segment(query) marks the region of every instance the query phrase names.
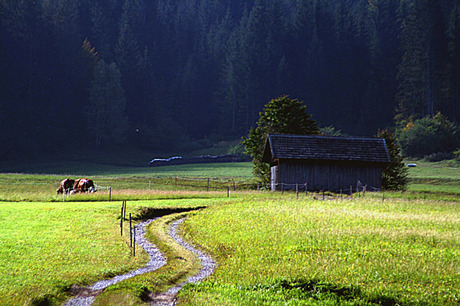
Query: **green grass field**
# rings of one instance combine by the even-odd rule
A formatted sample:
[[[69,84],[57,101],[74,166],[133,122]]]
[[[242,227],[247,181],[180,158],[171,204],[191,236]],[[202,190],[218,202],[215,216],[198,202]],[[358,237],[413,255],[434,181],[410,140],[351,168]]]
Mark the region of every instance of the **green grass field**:
[[[410,168],[410,181],[409,190],[412,191],[422,193],[429,193],[450,194],[460,196],[460,163],[451,161],[447,162],[435,162],[431,163],[425,162],[416,162],[418,166],[414,168]]]
[[[410,169],[411,183],[407,192],[384,193],[367,193],[365,198],[342,199],[328,195],[324,201],[316,194],[301,194],[297,201],[296,194],[249,191],[231,191],[229,195],[222,188],[205,192],[206,178],[216,179],[212,186],[230,186],[253,181],[250,163],[176,166],[156,168],[77,164],[68,167],[46,164],[26,165],[29,170],[11,167],[11,173],[0,173],[0,301],[2,305],[30,305],[45,302],[58,305],[71,295],[67,292],[72,284],[85,285],[141,266],[148,259],[142,252],[135,258],[131,257],[126,237],[120,236],[119,215],[122,200],[128,199],[128,210],[136,214],[145,209],[197,207],[207,205],[206,209],[190,213],[183,230],[187,238],[215,257],[219,265],[214,274],[200,284],[187,286],[180,292],[178,305],[335,305],[339,304],[358,305],[370,304],[393,305],[454,305],[460,302],[460,174],[458,164],[416,162],[419,166]],[[105,291],[95,304],[139,304],[144,291],[161,291],[184,279],[196,266],[193,259],[164,237],[165,223],[153,223],[149,236],[170,258],[170,264],[158,271],[124,281]],[[69,175],[91,177],[99,186],[113,186],[112,202],[108,202],[107,192],[65,197],[54,194],[58,182]],[[171,177],[201,178],[204,184],[197,188],[174,185]]]
[[[385,304],[389,305],[430,304],[445,305],[459,303],[460,289],[460,205],[448,202],[392,200],[386,203],[376,200],[363,199],[322,201],[307,199],[298,200],[281,197],[266,198],[250,197],[228,205],[216,206],[188,220],[187,225],[188,238],[203,246],[218,259],[220,265],[215,274],[201,284],[188,287],[182,294],[183,298],[191,304],[198,305],[204,304],[235,305],[239,303],[247,305],[287,303],[291,305],[314,304]]]

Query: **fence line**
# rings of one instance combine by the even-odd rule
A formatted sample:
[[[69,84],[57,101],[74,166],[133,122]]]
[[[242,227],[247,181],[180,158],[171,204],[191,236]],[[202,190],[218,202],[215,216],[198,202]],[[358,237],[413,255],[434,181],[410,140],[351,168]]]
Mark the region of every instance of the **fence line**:
[[[351,199],[354,193],[358,193],[358,197],[365,196],[366,191],[376,192],[383,191],[381,188],[375,187],[374,186],[362,185],[358,180],[358,184],[356,186],[356,190],[351,184],[349,188],[341,189],[332,189],[320,190],[316,189],[314,190],[310,190],[310,192],[319,192],[322,196],[323,201],[325,198],[325,192],[334,193],[338,195],[339,193],[341,200],[344,195],[349,195]],[[306,196],[309,192],[307,183],[274,183],[274,187],[284,193],[284,191],[295,190],[298,200],[299,196],[299,192],[304,189]],[[384,191],[382,194],[382,201],[385,201],[385,196]],[[279,185],[282,188],[278,189]],[[328,196],[334,196],[329,194]]]
[[[351,191],[355,190],[356,194],[357,192],[368,191],[382,191],[382,189],[377,187],[365,185],[357,185],[355,189],[351,184],[350,187],[345,189],[324,189],[331,192],[338,193],[341,191]],[[286,190],[293,189],[297,187],[301,188],[308,191],[308,187],[307,183],[274,183],[275,187],[281,186],[281,190]],[[312,189],[309,191],[316,191],[321,190],[323,189]],[[285,187],[291,187],[289,188],[283,188]]]
[[[207,191],[216,190],[220,190],[230,192],[230,190],[236,191],[238,190],[259,189],[257,183],[240,183],[234,180],[224,180],[208,178],[199,178],[181,177],[176,176],[172,177],[162,177],[150,178],[148,182],[149,189],[153,188],[154,184],[163,185],[168,185],[178,187],[187,187],[194,188],[203,189]]]
[[[173,176],[175,177],[168,177],[162,178],[160,177],[148,179],[149,189],[152,189],[152,183],[158,182],[162,185],[173,185],[179,187],[187,187],[205,189],[206,191],[215,190],[234,190],[232,191],[241,190],[261,190],[261,185],[258,183],[240,183],[234,180],[223,181],[218,179],[206,178],[196,178]],[[354,188],[352,183],[349,188],[335,189],[326,189],[325,191],[343,195],[352,195],[358,192],[358,197],[365,194],[367,192],[371,192],[382,191],[382,189],[374,186],[363,185],[358,181]],[[324,191],[321,189],[309,189],[308,183],[276,183],[275,187],[282,192],[289,190],[296,190],[296,192],[303,192],[307,193],[310,191]]]
[[[130,212],[129,214],[129,218],[130,219],[126,220],[127,205],[127,201],[123,199],[122,203],[120,217],[120,233],[122,237],[123,235],[123,222],[125,221],[129,221],[129,247],[131,248],[132,252],[132,256],[135,257],[136,255],[136,229],[132,222],[132,216]]]

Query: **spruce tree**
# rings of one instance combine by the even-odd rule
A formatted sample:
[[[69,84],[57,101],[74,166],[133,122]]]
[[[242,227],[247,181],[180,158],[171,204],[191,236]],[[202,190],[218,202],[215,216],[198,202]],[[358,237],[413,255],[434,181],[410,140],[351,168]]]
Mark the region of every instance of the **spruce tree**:
[[[125,140],[127,125],[127,120],[124,114],[126,103],[124,91],[121,85],[121,74],[115,63],[107,65],[104,60],[100,60],[94,68],[94,78],[90,94],[90,107],[87,111],[89,132],[95,139],[97,145],[112,143],[121,143]]]
[[[399,190],[404,191],[407,187],[408,180],[407,175],[407,169],[403,161],[404,157],[402,156],[401,151],[394,134],[386,130],[379,130],[377,136],[385,139],[386,144],[388,151],[390,159],[390,163],[383,169],[382,176],[382,188],[385,190]]]

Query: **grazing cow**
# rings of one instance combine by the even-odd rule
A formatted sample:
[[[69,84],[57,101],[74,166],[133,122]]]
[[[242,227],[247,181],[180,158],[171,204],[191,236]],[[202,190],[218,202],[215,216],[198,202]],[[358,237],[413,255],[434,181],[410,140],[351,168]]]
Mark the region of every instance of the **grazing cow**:
[[[73,188],[74,193],[79,192],[95,192],[95,188],[94,183],[92,180],[84,178],[80,178],[82,179],[77,179],[74,184]]]
[[[73,179],[67,178],[60,182],[60,185],[56,192],[58,193],[56,194],[70,193],[70,192],[73,188],[75,182]]]

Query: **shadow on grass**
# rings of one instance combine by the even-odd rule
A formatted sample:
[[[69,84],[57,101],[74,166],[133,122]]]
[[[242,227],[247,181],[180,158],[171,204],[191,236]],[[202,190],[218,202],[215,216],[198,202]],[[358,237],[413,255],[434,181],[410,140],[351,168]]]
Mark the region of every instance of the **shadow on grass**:
[[[343,286],[324,282],[317,280],[305,280],[301,279],[291,280],[282,279],[270,285],[258,285],[244,289],[253,291],[266,290],[282,293],[288,299],[293,295],[303,299],[314,299],[320,301],[331,300],[335,300],[339,305],[341,301],[351,301],[358,300],[367,304],[372,304],[388,306],[405,304],[393,297],[380,294],[367,294],[358,287],[352,286]]]
[[[132,216],[132,220],[138,221],[151,219],[173,214],[180,213],[195,211],[200,210],[206,208],[206,206],[197,206],[199,207],[179,208],[154,208],[146,207],[140,208],[139,212],[136,213],[136,215]]]

